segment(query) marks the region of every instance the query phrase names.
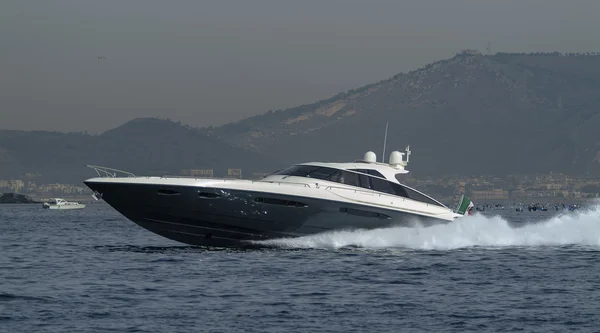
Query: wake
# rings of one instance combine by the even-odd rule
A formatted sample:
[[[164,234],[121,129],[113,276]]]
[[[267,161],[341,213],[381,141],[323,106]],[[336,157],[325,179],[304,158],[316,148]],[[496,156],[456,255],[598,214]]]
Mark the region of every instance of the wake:
[[[404,248],[426,250],[446,250],[473,247],[504,247],[517,246],[524,247],[578,245],[600,247],[600,204],[589,210],[565,213],[539,222],[525,222],[519,227],[499,216],[486,216],[479,214],[463,218],[448,224],[429,227],[396,227],[372,230],[339,231],[296,238],[277,239],[259,242],[261,244],[289,248],[337,248],[351,246],[357,246],[367,248]]]

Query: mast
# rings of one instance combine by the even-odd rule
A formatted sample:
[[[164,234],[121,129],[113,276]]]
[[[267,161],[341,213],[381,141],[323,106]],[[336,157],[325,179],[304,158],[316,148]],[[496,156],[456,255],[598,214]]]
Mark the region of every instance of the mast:
[[[383,149],[382,158],[382,163],[384,163],[385,157],[386,141],[387,140],[388,124],[390,122],[386,122],[386,125],[384,139]]]

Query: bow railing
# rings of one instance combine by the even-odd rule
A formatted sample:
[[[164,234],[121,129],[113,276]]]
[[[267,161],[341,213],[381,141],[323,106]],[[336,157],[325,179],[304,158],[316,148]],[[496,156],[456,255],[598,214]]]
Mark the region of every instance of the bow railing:
[[[119,176],[120,175],[128,177],[136,177],[133,173],[117,169],[100,166],[92,165],[86,165],[86,166],[95,170],[99,177],[104,178],[115,178]]]

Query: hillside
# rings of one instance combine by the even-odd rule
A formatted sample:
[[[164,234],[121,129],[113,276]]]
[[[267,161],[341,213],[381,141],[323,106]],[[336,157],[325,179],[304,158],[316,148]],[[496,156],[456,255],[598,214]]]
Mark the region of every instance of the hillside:
[[[413,151],[409,168],[416,174],[501,174],[549,172],[586,173],[600,173],[600,77],[600,54],[563,55],[558,53],[481,55],[464,53],[417,70],[337,95],[327,100],[290,109],[271,112],[216,128],[202,129],[207,133],[236,145],[292,162],[311,160],[352,160],[361,157],[366,150],[374,150],[380,160],[385,124],[389,120],[388,150],[402,149],[409,143]]]
[[[282,163],[254,152],[235,147],[182,125],[165,120],[145,118],[133,120],[119,127],[95,136],[79,133],[65,133],[34,131],[0,131],[0,179],[6,179],[11,177],[23,179],[23,175],[29,173],[31,178],[39,182],[53,182],[76,183],[95,175],[94,171],[83,166],[87,164],[95,164],[125,170],[138,174],[180,174],[182,169],[199,169],[208,168],[215,169],[215,174],[224,175],[228,168],[242,168],[245,176],[255,172],[269,172],[281,167]]]
[[[194,129],[165,120],[143,118],[134,120],[100,135],[35,131],[31,132],[0,130],[0,179],[29,177],[40,182],[78,182],[94,174],[84,164],[98,164],[143,174],[179,174],[182,169],[212,168],[220,176],[229,168],[243,167],[245,176],[255,172],[268,172],[295,162],[314,161],[344,161],[358,159],[368,150],[376,151],[380,160],[385,122],[390,122],[387,155],[393,149],[402,149],[409,143],[413,151],[409,168],[415,175],[494,174],[498,175],[555,172],[600,175],[600,112],[600,54],[564,55],[558,53],[536,54],[500,54],[490,56],[463,54],[354,90],[308,105],[267,113],[215,128]]]

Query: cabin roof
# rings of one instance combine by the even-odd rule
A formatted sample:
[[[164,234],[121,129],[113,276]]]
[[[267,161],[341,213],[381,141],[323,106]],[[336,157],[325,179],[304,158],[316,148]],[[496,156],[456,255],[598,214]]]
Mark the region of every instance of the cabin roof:
[[[370,162],[360,161],[353,161],[355,162],[336,163],[314,162],[301,163],[296,165],[308,165],[315,166],[326,167],[344,170],[353,170],[360,169],[373,170],[377,171],[384,176],[387,180],[399,183],[398,178],[397,180],[396,175],[401,174],[406,174],[410,171],[405,170],[402,166],[395,167],[385,163]]]

